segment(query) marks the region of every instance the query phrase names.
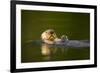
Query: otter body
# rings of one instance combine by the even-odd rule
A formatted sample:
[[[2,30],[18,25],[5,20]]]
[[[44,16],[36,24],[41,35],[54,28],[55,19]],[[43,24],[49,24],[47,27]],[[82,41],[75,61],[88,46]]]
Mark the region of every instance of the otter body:
[[[43,42],[49,44],[53,44],[66,41],[67,40],[68,40],[67,36],[63,35],[63,36],[60,37],[62,38],[58,38],[54,30],[53,29],[49,29],[45,31],[41,34],[41,38]]]

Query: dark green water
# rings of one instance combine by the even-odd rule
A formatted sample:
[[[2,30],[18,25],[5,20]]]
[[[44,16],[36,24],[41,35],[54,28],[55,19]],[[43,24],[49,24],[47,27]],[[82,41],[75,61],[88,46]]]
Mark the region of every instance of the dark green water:
[[[82,60],[89,59],[90,57],[90,48],[55,48],[47,47],[47,46],[42,44],[40,45],[34,44],[29,40],[38,40],[42,39],[40,37],[42,32],[48,29],[54,29],[58,36],[59,37],[64,34],[68,36],[69,40],[89,40],[90,38],[90,14],[88,13],[80,13],[64,12],[58,12],[42,11],[36,11],[26,10],[22,10],[21,13],[21,61],[24,62],[36,62],[51,61],[55,61],[72,60]],[[47,51],[45,52],[43,54],[43,51]]]

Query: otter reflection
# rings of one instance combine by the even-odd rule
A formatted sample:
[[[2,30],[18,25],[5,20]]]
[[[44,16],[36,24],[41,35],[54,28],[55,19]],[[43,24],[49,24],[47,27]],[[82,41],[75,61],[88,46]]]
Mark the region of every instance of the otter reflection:
[[[51,60],[52,57],[56,54],[57,54],[58,49],[60,49],[60,53],[62,54],[66,51],[65,50],[64,48],[58,48],[54,45],[47,44],[43,43],[41,47],[41,53],[43,57],[43,60]]]

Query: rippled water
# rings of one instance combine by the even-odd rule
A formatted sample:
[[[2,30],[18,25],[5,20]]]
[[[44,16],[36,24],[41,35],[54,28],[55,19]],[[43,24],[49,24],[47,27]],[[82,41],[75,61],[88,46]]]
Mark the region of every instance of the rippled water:
[[[40,44],[26,43],[23,48],[22,51],[22,62],[36,62],[51,61],[57,61],[72,60],[85,60],[90,58],[90,55],[89,50],[90,52],[89,48],[69,48],[65,47],[67,48],[64,47],[60,48],[59,46],[59,48],[55,46],[53,47],[49,45],[45,44],[41,44],[40,46]]]

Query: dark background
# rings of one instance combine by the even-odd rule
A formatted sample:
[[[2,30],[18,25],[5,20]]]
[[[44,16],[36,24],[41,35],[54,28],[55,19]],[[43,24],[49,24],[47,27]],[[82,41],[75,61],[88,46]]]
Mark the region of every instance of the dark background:
[[[27,41],[34,40],[41,40],[41,33],[46,30],[49,29],[54,29],[58,36],[59,37],[64,34],[68,36],[69,40],[89,40],[90,38],[90,14],[88,13],[83,13],[67,12],[59,12],[45,11],[23,10],[21,12],[21,35],[22,51],[21,49],[22,57],[21,55],[22,62],[31,62],[46,61],[41,59],[41,56],[39,52],[40,52],[40,46],[34,46],[31,44],[30,46],[30,44],[26,46],[27,45],[25,45]],[[48,61],[64,60],[74,60],[89,59],[90,53],[89,48],[86,48],[81,50],[75,49],[77,50],[73,49],[70,49],[69,52],[67,50],[67,55],[65,51],[65,56],[61,56],[59,52],[58,53],[59,57],[58,60],[56,55],[54,60],[54,58]],[[38,54],[36,53],[37,51],[38,53]]]

